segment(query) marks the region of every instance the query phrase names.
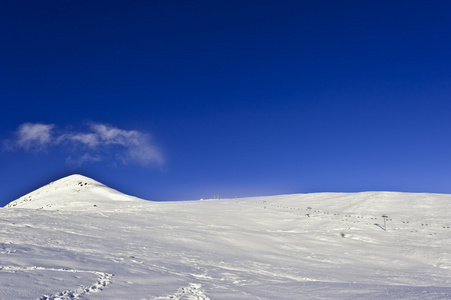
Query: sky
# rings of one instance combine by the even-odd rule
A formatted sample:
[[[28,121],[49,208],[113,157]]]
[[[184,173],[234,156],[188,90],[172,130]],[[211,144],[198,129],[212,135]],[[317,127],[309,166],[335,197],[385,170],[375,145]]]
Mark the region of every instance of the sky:
[[[114,1],[32,1],[0,1],[0,151],[0,207],[49,182],[71,174],[82,174],[128,194],[151,200],[165,201],[320,192],[397,191],[410,192],[451,193],[451,116],[451,1],[289,1]]]

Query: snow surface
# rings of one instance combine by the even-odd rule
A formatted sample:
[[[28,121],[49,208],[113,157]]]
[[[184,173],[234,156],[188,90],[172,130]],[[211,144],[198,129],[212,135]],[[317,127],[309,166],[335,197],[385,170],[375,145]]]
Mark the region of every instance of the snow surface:
[[[449,215],[451,207],[451,195],[382,192],[301,194],[250,198],[177,202],[152,202],[125,195],[89,178],[79,175],[72,175],[45,186],[12,202],[0,210],[0,299],[272,299],[451,299],[451,233]]]

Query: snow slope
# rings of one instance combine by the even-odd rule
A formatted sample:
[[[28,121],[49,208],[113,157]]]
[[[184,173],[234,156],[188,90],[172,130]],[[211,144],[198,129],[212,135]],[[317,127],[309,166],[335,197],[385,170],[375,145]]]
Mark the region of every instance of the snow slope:
[[[321,299],[451,299],[451,232],[449,218],[451,195],[373,192],[359,193],[322,193],[234,199],[176,202],[151,202],[124,195],[93,180],[79,175],[74,175],[55,182],[12,202],[0,211],[0,299]]]

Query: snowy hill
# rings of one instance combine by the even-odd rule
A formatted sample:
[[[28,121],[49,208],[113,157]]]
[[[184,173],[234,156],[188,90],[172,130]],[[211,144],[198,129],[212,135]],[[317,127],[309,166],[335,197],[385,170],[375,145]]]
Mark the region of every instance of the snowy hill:
[[[75,174],[50,183],[6,205],[6,207],[15,207],[35,209],[54,210],[87,210],[100,208],[104,210],[113,209],[118,209],[127,205],[131,206],[135,203],[145,201],[138,198],[126,195],[108,187],[90,178],[81,175]]]
[[[6,208],[0,210],[0,299],[264,299],[451,299],[451,233],[449,218],[451,210],[451,195],[381,192],[300,194],[250,198],[177,202],[150,202],[122,194],[86,177],[75,175],[59,180],[10,203]]]

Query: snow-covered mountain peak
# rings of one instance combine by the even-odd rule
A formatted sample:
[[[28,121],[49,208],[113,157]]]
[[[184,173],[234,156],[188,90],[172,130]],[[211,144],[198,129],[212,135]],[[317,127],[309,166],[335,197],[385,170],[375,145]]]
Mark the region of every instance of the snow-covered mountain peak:
[[[36,209],[55,210],[70,210],[107,209],[117,209],[124,204],[130,206],[132,202],[136,203],[144,201],[144,200],[124,194],[88,177],[78,174],[74,174],[50,183],[9,203],[5,207],[12,207]]]
[[[48,185],[61,186],[68,186],[75,185],[73,186],[80,185],[78,186],[86,185],[105,186],[105,185],[95,180],[85,176],[78,174],[72,174],[74,175],[67,176],[55,181],[48,184]]]

